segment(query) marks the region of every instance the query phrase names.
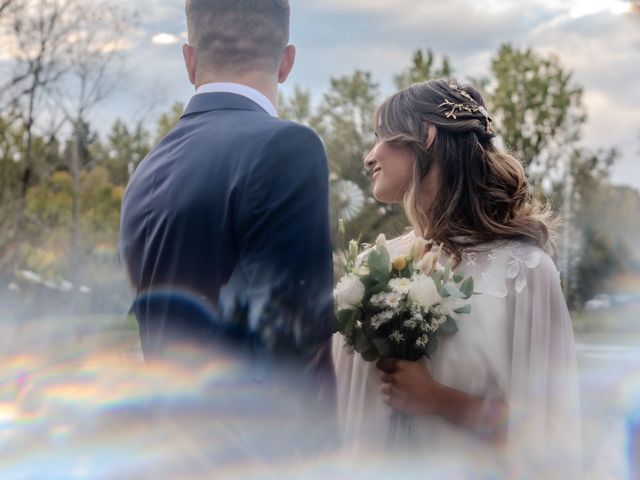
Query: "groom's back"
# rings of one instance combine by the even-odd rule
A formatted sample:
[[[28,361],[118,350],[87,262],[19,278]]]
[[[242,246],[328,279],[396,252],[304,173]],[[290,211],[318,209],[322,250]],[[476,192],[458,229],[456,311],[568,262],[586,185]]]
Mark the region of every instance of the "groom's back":
[[[241,361],[209,363],[208,367],[228,366],[233,378],[200,378],[200,386],[213,390],[203,425],[212,421],[222,427],[215,435],[225,447],[210,458],[238,459],[247,454],[271,455],[278,452],[288,458],[294,450],[317,447],[327,441],[332,424],[321,412],[334,412],[334,379],[330,357],[325,355],[332,328],[332,256],[328,220],[328,174],[324,150],[318,138],[310,129],[272,117],[278,83],[285,81],[294,63],[295,47],[288,45],[290,12],[288,0],[186,0],[188,43],[182,47],[190,81],[197,89],[178,125],[141,163],[130,181],[122,206],[120,250],[137,295],[132,308],[139,322],[141,342],[146,359],[161,356],[173,361],[186,361],[189,371],[195,370],[195,352],[169,348],[175,343],[197,345],[205,352]],[[308,423],[311,411],[320,416],[318,423]],[[278,419],[272,429],[266,419]],[[208,408],[223,409],[212,415]]]
[[[217,305],[219,286],[229,279],[237,259],[238,250],[234,237],[239,190],[244,188],[250,163],[258,159],[260,146],[269,133],[282,127],[259,113],[251,110],[218,110],[184,117],[170,134],[163,139],[141,163],[131,179],[123,204],[121,247],[134,286],[139,292],[162,284],[183,286]]]
[[[139,296],[134,308],[140,325],[142,346],[147,357],[159,353],[172,338],[192,340],[229,333],[283,349],[301,352],[305,344],[327,338],[330,333],[331,255],[327,221],[326,160],[319,138],[308,128],[271,117],[248,98],[228,93],[210,93],[195,96],[177,126],[141,163],[132,178],[123,202],[120,247],[131,281]],[[304,340],[295,331],[302,320],[308,323]],[[262,338],[265,331],[272,332],[277,323],[276,338]]]

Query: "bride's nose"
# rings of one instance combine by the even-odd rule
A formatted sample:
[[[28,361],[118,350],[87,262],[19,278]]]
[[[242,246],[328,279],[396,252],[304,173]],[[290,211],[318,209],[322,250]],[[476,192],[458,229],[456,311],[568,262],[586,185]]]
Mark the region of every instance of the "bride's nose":
[[[364,158],[364,166],[367,170],[371,170],[373,167],[375,162],[374,153],[376,149],[377,146],[374,146],[371,150]]]

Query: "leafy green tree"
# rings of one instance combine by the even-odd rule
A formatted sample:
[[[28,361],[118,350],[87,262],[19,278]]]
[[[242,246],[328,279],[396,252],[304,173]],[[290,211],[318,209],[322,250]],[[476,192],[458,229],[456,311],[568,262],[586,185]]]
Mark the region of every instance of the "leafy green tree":
[[[70,262],[72,246],[70,242],[74,191],[73,186],[73,177],[68,171],[60,170],[55,172],[40,185],[29,189],[27,196],[27,211],[31,220],[28,241],[23,242],[21,253],[21,265],[46,275],[66,279],[74,271]],[[99,165],[81,172],[79,231],[78,242],[72,247],[77,249],[76,257],[81,263],[76,281],[92,281],[87,278],[81,278],[80,272],[87,267],[95,248],[108,248],[114,251],[118,236],[120,204],[124,193],[124,186],[112,184],[107,167]],[[57,260],[38,266],[37,261],[54,256]]]
[[[147,154],[151,147],[151,135],[141,122],[138,122],[132,130],[122,120],[117,119],[113,124],[110,131],[107,135],[106,141],[100,145],[102,159],[100,162],[108,171],[111,182],[116,185],[126,185],[131,175],[139,163]]]
[[[92,250],[98,244],[110,244],[115,247],[118,235],[120,216],[120,205],[124,194],[125,186],[116,184],[111,181],[110,174],[106,167],[99,165],[89,171],[81,173],[81,228],[83,242],[88,250]]]
[[[331,79],[329,91],[325,94],[318,113],[321,120],[318,126],[319,132],[324,140],[331,170],[342,177],[353,181],[362,187],[366,186],[368,182],[363,172],[363,158],[375,143],[373,117],[380,95],[378,83],[374,82],[370,73],[356,70],[353,74]]]
[[[534,166],[541,172],[545,172],[556,165],[559,160],[570,151],[571,147],[580,137],[580,127],[587,121],[582,102],[582,89],[573,83],[572,74],[564,69],[555,55],[542,56],[530,49],[520,49],[508,44],[503,44],[492,61],[491,68],[494,77],[489,98],[492,112],[500,134],[507,146],[514,150],[527,167]]]
[[[19,248],[18,266],[38,273],[49,279],[59,279],[68,278],[70,271],[69,255],[70,243],[70,229],[73,200],[73,179],[69,172],[61,170],[52,174],[40,185],[32,187],[28,190],[26,200],[26,212],[29,219],[29,226],[25,241],[21,242]]]
[[[304,89],[297,85],[295,85],[293,92],[290,96],[280,95],[278,110],[279,116],[313,128],[317,128],[319,119],[312,104],[310,91]]]
[[[582,255],[576,265],[575,276],[577,280],[571,284],[573,288],[569,288],[566,296],[569,307],[580,309],[586,302],[597,294],[602,292],[613,275],[621,270],[622,264],[622,258],[618,253],[610,235],[599,231],[592,225],[582,231],[581,239]]]
[[[346,236],[351,239],[361,236],[364,241],[372,241],[378,233],[383,232],[391,235],[403,230],[406,221],[398,217],[400,210],[379,203],[370,195],[370,181],[363,167],[363,160],[375,143],[373,117],[379,101],[380,95],[378,83],[373,80],[370,73],[356,70],[353,74],[330,79],[330,90],[325,95],[318,109],[316,125],[326,147],[330,169],[338,180],[347,180],[356,184],[365,195],[365,202],[360,214],[346,223]],[[333,195],[331,206],[334,241],[337,241],[337,224],[339,217],[341,199]]]
[[[172,130],[178,122],[184,111],[184,104],[180,102],[175,102],[169,111],[162,114],[159,118],[156,129],[154,144],[156,144]]]
[[[0,118],[0,255],[0,279],[7,279],[16,267],[20,257],[20,245],[26,241],[26,237],[37,227],[33,225],[36,220],[28,213],[26,205],[26,194],[22,195],[24,175],[25,137],[28,135],[20,122],[7,122],[4,118]],[[29,144],[32,159],[30,161],[31,169],[30,181],[36,185],[42,184],[54,170],[55,166],[60,160],[60,146],[55,137],[45,138],[31,133]]]
[[[51,230],[58,229],[67,229],[71,220],[72,190],[72,178],[69,172],[60,170],[54,173],[39,186],[30,188],[27,197],[27,211],[33,220],[30,238],[37,241],[46,237]]]
[[[395,86],[399,89],[404,88],[412,84],[421,82],[435,78],[448,78],[452,76],[454,71],[450,64],[449,60],[447,56],[443,56],[439,68],[434,64],[435,60],[435,56],[431,49],[422,50],[418,48],[413,54],[411,66],[401,73],[394,77]]]
[[[562,260],[565,292],[570,307],[579,309],[592,297],[607,290],[609,282],[615,275],[628,269],[640,259],[640,252],[636,246],[640,228],[637,213],[640,209],[640,195],[637,190],[627,187],[616,187],[609,183],[610,170],[618,155],[615,149],[595,152],[582,148],[572,151],[570,158],[569,186],[557,180],[550,194],[551,201],[562,211],[564,222],[561,243]]]
[[[327,154],[331,173],[330,182],[331,191],[330,208],[334,242],[338,241],[337,223],[340,218],[345,219],[347,237],[352,238],[360,237],[366,241],[372,241],[378,233],[383,232],[392,235],[403,230],[406,222],[399,209],[380,204],[370,195],[370,181],[363,167],[363,160],[375,143],[373,116],[380,97],[379,85],[372,78],[370,73],[357,70],[351,74],[340,77],[331,78],[329,90],[325,94],[317,107],[313,105],[309,91],[296,86],[291,96],[281,98],[279,112],[281,116],[309,126],[317,131],[322,138]],[[360,211],[355,217],[344,215],[347,212]],[[353,211],[349,206],[358,205]]]

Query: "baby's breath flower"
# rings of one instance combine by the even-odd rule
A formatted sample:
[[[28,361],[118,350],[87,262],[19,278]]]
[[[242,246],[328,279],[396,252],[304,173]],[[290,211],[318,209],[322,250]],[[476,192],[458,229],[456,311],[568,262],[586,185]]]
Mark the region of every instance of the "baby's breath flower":
[[[436,328],[440,326],[446,322],[447,320],[446,316],[442,315],[444,316],[434,317],[434,325]]]
[[[434,323],[430,322],[423,322],[420,326],[421,331],[427,333],[433,332],[437,330],[437,326]]]
[[[394,312],[389,310],[385,310],[381,312],[372,316],[371,321],[371,325],[376,329],[380,328],[383,325],[389,321],[393,318]]]
[[[405,322],[403,324],[404,328],[411,329],[416,328],[418,324],[418,322],[412,318],[411,319],[405,320]]]
[[[372,295],[370,299],[370,303],[375,306],[381,306],[384,304],[386,296],[384,291],[383,292]]]
[[[390,336],[390,339],[397,343],[400,343],[404,341],[404,336],[399,330],[395,330]]]
[[[390,292],[385,295],[384,305],[394,310],[399,308],[400,304],[404,297],[405,296],[397,292]]]

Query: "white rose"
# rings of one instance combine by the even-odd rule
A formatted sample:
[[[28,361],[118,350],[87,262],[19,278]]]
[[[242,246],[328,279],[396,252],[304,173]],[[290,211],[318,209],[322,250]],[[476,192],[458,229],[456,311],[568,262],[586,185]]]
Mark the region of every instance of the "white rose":
[[[390,280],[388,284],[391,289],[396,292],[404,294],[408,293],[411,288],[411,281],[406,278],[395,278]]]
[[[431,277],[423,274],[417,274],[412,279],[412,284],[409,293],[409,297],[412,302],[419,304],[426,309],[442,300],[437,290],[435,283]]]
[[[350,274],[343,277],[338,283],[334,291],[334,298],[338,310],[353,309],[361,305],[365,292],[365,288],[359,277],[354,274]]]
[[[387,241],[385,235],[382,233],[380,233],[377,237],[375,243],[376,246],[382,246],[386,248],[387,246]]]

